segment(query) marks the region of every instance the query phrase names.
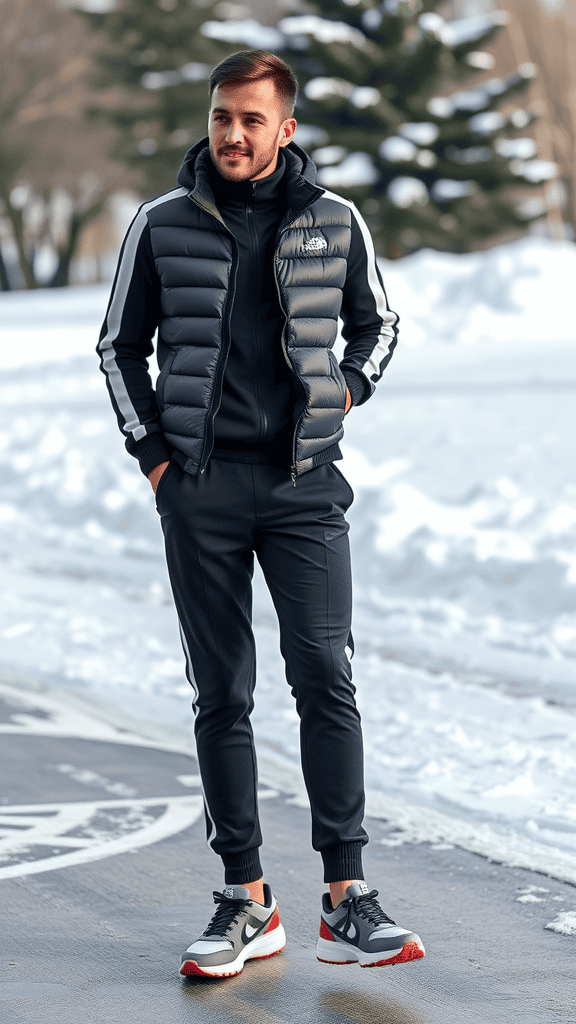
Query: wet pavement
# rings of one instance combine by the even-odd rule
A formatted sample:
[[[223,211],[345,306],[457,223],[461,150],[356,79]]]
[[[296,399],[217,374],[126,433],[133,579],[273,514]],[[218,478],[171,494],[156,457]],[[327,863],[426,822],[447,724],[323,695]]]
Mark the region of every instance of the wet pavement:
[[[347,1022],[389,1024],[547,1024],[576,1021],[576,939],[544,928],[561,911],[576,910],[576,888],[524,870],[503,867],[445,844],[386,845],[387,822],[368,821],[371,840],[366,852],[367,880],[380,890],[382,905],[393,918],[422,934],[428,952],[424,961],[374,970],[318,964],[314,955],[322,880],[319,858],[309,847],[309,812],[293,804],[263,773],[261,811],[265,840],[264,867],[278,899],[289,942],[282,955],[248,964],[240,976],[220,981],[182,979],[178,973],[180,953],[201,932],[212,912],[211,891],[222,886],[219,863],[206,845],[197,766],[182,737],[160,729],[141,729],[64,692],[0,684],[0,739],[2,750],[0,825],[0,1021],[4,1024],[155,1024],[162,1022],[286,1024],[343,1024]]]

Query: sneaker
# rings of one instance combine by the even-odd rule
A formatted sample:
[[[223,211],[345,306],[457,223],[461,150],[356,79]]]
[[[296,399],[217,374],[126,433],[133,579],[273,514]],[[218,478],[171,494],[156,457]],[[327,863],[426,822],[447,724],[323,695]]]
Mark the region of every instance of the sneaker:
[[[212,977],[226,977],[240,974],[247,959],[266,958],[281,952],[286,943],[286,936],[281,922],[276,900],[266,883],[264,889],[266,903],[262,905],[252,900],[247,889],[238,885],[225,887],[223,893],[213,892],[217,909],[211,921],[200,937],[186,951],[182,957],[180,975],[200,975]]]
[[[425,949],[419,936],[398,926],[382,910],[376,898],[379,893],[375,890],[369,891],[365,882],[353,882],[346,890],[347,896],[334,911],[329,893],[324,893],[319,936],[317,946],[317,959],[324,963],[339,964],[359,963],[361,967],[372,967],[403,963],[424,957]]]

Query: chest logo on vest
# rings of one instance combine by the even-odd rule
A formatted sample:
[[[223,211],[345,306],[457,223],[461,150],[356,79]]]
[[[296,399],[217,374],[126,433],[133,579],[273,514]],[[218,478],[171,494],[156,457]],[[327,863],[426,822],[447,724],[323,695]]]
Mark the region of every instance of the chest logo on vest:
[[[326,240],[320,237],[312,237],[309,241],[305,243],[302,247],[306,252],[315,253],[320,252],[327,248],[327,244]]]

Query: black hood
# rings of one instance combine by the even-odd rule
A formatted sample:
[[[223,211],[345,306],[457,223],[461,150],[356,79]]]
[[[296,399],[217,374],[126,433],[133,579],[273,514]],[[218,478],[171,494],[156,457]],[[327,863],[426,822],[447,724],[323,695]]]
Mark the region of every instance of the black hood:
[[[316,167],[308,154],[293,142],[283,149],[286,158],[287,194],[289,207],[297,206],[317,198],[323,194],[323,190],[315,185],[316,175]],[[178,184],[191,190],[210,194],[211,190],[208,182],[207,163],[210,159],[208,146],[210,140],[206,136],[187,151],[183,159],[177,178]]]

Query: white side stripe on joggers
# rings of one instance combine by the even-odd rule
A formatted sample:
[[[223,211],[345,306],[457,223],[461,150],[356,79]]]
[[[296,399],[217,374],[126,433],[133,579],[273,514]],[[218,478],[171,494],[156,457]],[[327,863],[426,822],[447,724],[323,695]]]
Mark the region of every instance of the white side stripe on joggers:
[[[193,711],[196,716],[197,712],[197,701],[199,694],[198,688],[196,682],[188,645],[181,622],[178,620],[180,635],[185,657],[186,665],[186,675],[194,693],[194,698],[192,704]],[[210,823],[210,829],[207,840],[209,847],[216,837],[216,826],[208,804],[204,790],[203,784],[201,782],[205,811]]]

